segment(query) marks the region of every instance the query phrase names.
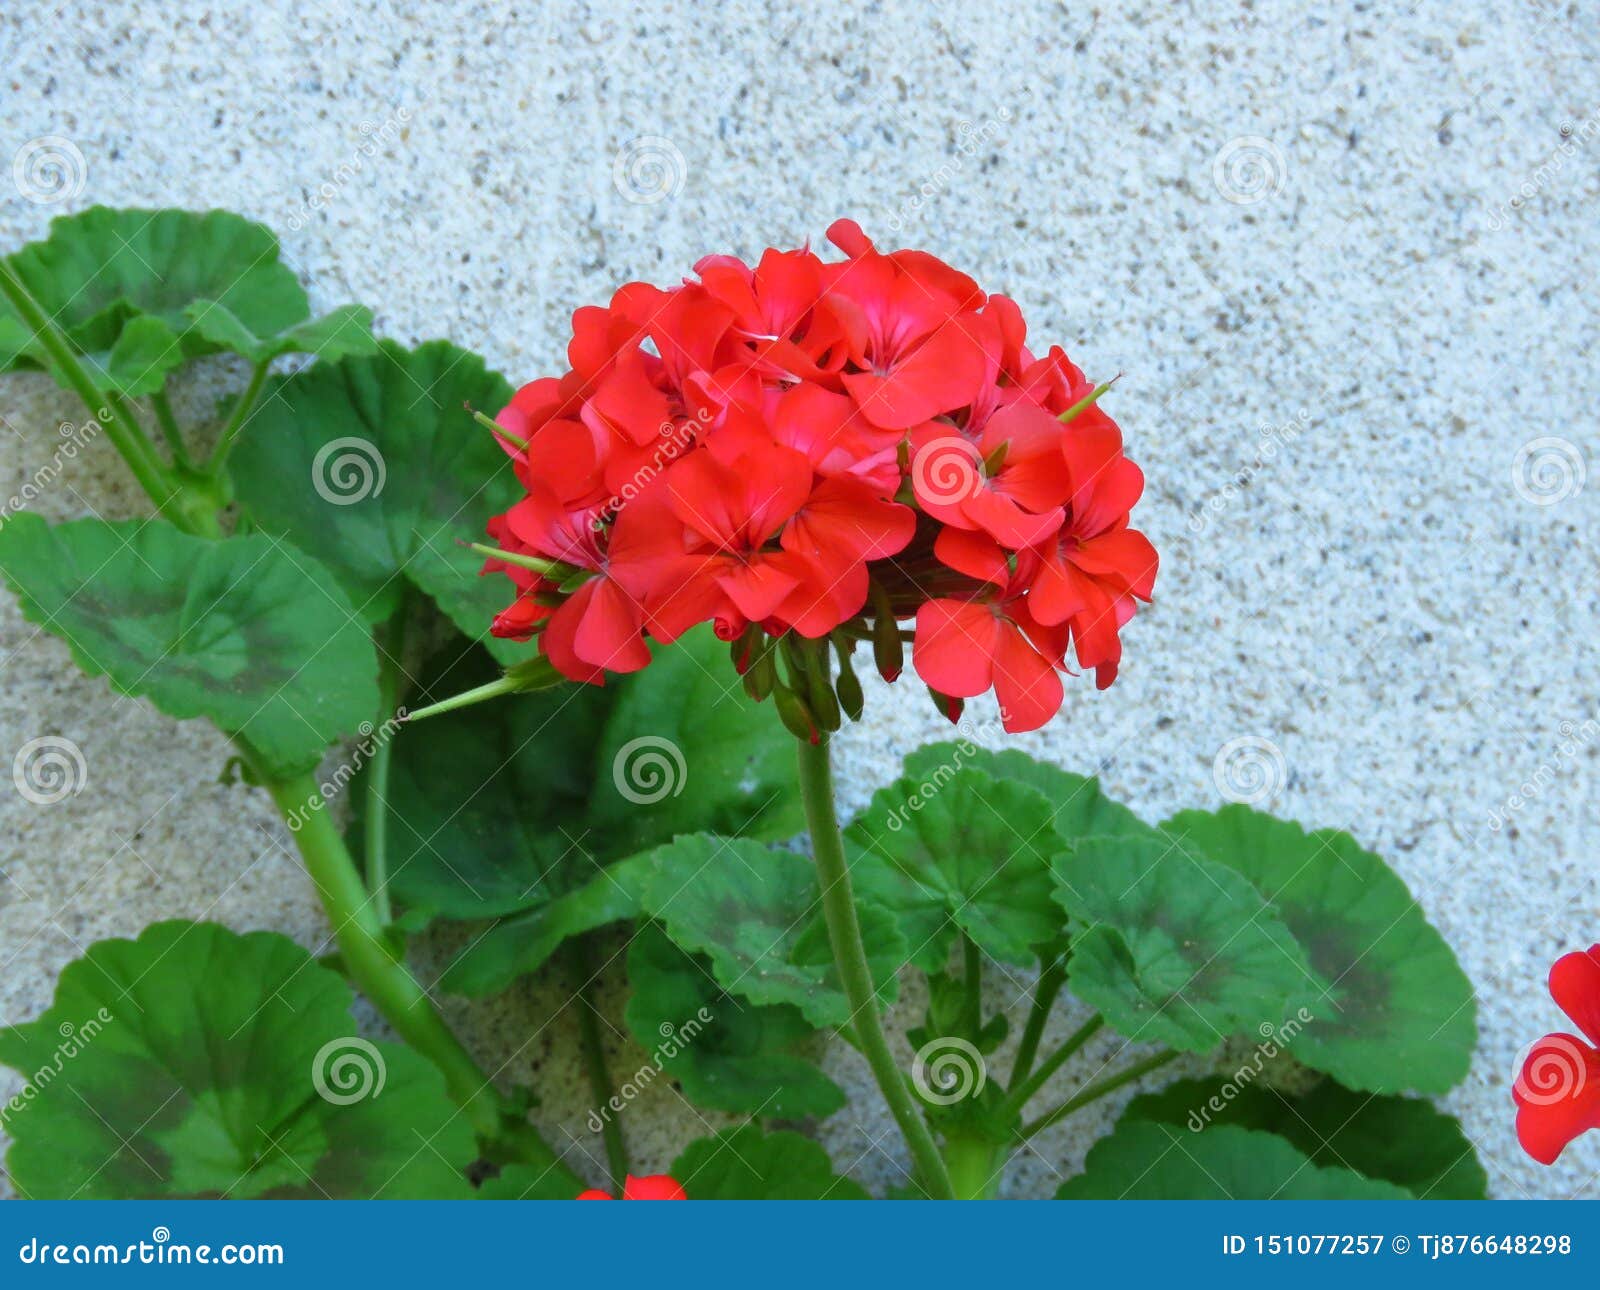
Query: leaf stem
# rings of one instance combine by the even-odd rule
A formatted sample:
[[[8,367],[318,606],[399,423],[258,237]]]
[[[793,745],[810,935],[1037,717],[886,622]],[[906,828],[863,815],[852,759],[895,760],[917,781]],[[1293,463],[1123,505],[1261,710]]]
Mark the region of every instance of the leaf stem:
[[[366,885],[373,898],[380,922],[387,927],[392,920],[392,905],[388,885],[388,867],[387,858],[389,781],[394,731],[385,736],[381,733],[398,708],[404,679],[403,662],[407,607],[404,599],[378,634],[379,674],[378,738],[367,770],[362,826],[362,844]]]
[[[1104,1026],[1104,1019],[1096,1013],[1082,1025],[1023,1082],[1020,1087],[1013,1087],[1008,1094],[1006,1106],[1009,1113],[1019,1113],[1027,1103],[1068,1059],[1079,1051],[1090,1038]]]
[[[1173,1050],[1166,1050],[1131,1066],[1115,1075],[1087,1086],[1076,1095],[1041,1117],[1023,1127],[1020,1132],[1021,1139],[1026,1140],[1048,1128],[1079,1109],[1177,1058],[1181,1054]]]
[[[1010,1081],[1011,1087],[1016,1087],[1027,1078],[1032,1068],[1042,1036],[1055,1002],[1066,981],[1066,971],[1063,959],[1057,959],[1042,972],[1036,985],[1032,1005],[1017,1052]]]
[[[235,403],[229,418],[202,470],[204,474],[214,478],[220,474],[226,464],[235,440],[238,434],[256,405],[270,366],[269,360],[255,363],[247,386]]]
[[[593,984],[597,974],[588,936],[580,936],[570,943],[568,956],[578,980],[576,995],[578,1006],[581,1043],[586,1074],[594,1102],[594,1108],[602,1123],[602,1136],[612,1186],[619,1196],[629,1172],[627,1152],[620,1124],[610,1110],[614,1092],[606,1060],[599,1012],[594,1000]]]
[[[141,487],[164,515],[185,532],[210,536],[221,532],[213,513],[202,516],[185,507],[182,487],[158,458],[142,427],[116,393],[98,390],[68,340],[27,289],[8,258],[0,257],[0,293],[34,334],[51,361],[104,430]]]
[[[962,938],[964,967],[963,976],[965,1016],[964,1025],[968,1039],[976,1041],[982,1028],[981,979],[981,953],[969,936],[963,933]]]
[[[193,471],[194,467],[165,390],[158,390],[150,396],[150,401],[163,436],[172,454],[174,464],[181,470]]]
[[[816,744],[797,739],[799,782],[808,822],[832,952],[851,1010],[851,1020],[860,1048],[908,1146],[925,1190],[935,1199],[952,1199],[954,1194],[947,1166],[890,1050],[879,1017],[873,980],[865,951],[835,809],[828,739],[825,732]]]
[[[554,1174],[577,1191],[582,1186],[522,1115],[514,1111],[467,1052],[391,944],[371,898],[310,774],[275,781],[259,775],[292,829],[298,849],[333,928],[336,943],[350,977],[404,1041],[429,1060],[443,1073],[448,1092],[468,1117],[486,1152],[504,1158],[506,1154]],[[260,762],[246,746],[246,759],[256,766]]]

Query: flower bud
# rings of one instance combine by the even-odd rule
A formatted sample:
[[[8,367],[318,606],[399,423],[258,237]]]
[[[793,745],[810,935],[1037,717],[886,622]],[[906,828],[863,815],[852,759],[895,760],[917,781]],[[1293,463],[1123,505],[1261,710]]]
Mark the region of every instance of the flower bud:
[[[928,691],[941,715],[945,716],[952,724],[958,723],[964,711],[964,699],[943,694],[929,686]]]
[[[871,589],[874,619],[873,624],[873,648],[876,667],[885,681],[894,682],[904,668],[904,648],[899,633],[899,627],[887,594],[878,583],[872,582]]]
[[[844,715],[854,722],[861,719],[864,709],[864,696],[860,682],[853,669],[849,653],[842,642],[837,642],[840,670],[836,688],[837,698]]]
[[[794,736],[815,745],[821,743],[821,732],[808,706],[795,692],[781,684],[775,684],[772,694],[777,711],[784,724]]]

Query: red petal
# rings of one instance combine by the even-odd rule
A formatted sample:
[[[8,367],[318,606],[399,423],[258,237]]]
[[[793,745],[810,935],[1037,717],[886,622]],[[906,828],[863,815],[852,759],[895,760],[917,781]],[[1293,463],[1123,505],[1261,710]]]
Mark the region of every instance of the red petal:
[[[638,1177],[627,1175],[622,1193],[625,1200],[684,1200],[688,1198],[682,1186],[666,1174]]]
[[[642,638],[643,607],[610,577],[602,577],[586,582],[573,597],[573,601],[583,600],[582,620],[573,637],[574,651],[581,660],[594,666],[621,673],[638,671],[648,666],[651,656]]]
[[[843,381],[868,421],[888,429],[906,429],[970,404],[984,375],[985,355],[981,343],[964,329],[959,318],[944,324],[886,376],[864,373],[844,376]]]
[[[1570,1034],[1560,1033],[1545,1036],[1529,1048],[1512,1091],[1518,1109],[1516,1125],[1520,1145],[1536,1160],[1547,1165],[1553,1163],[1567,1144],[1584,1132],[1600,1126],[1600,1053]]]
[[[1033,646],[1015,624],[1006,623],[1003,628],[994,661],[994,687],[1002,718],[1003,728],[1009,733],[1020,733],[1040,728],[1056,714],[1063,700],[1063,686],[1058,672]]]
[[[993,681],[994,658],[1003,627],[989,604],[936,599],[923,604],[918,610],[912,662],[921,680],[940,693],[957,697],[971,697],[988,691]]]
[[[606,1200],[608,1201],[614,1199],[609,1194],[601,1190],[593,1189],[589,1189],[580,1193],[575,1199],[580,1200]]]
[[[934,541],[934,556],[949,568],[982,581],[1005,587],[1010,579],[1010,569],[1005,552],[992,537],[979,531],[945,527]]]
[[[1557,960],[1550,972],[1549,989],[1556,1003],[1592,1042],[1600,1045],[1600,944],[1586,951],[1569,953]]]
[[[822,481],[812,492],[808,500],[784,529],[780,539],[785,550],[814,556],[827,550],[855,560],[877,560],[900,553],[912,539],[916,525],[916,514],[908,507],[882,498],[867,483],[844,477]]]

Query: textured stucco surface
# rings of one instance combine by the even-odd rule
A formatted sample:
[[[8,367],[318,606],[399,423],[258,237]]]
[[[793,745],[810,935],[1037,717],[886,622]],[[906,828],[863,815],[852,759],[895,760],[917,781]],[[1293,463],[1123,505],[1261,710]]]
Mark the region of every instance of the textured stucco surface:
[[[1019,299],[1037,341],[1060,340],[1093,375],[1124,374],[1111,403],[1150,482],[1138,517],[1165,555],[1156,606],[1128,630],[1124,677],[1105,695],[1077,683],[1058,722],[1020,745],[1104,782],[1147,817],[1219,801],[1218,749],[1245,736],[1270,741],[1271,808],[1310,825],[1348,827],[1400,869],[1479,989],[1480,1050],[1469,1080],[1450,1097],[1504,1197],[1595,1194],[1600,1138],[1579,1143],[1550,1171],[1521,1157],[1512,1135],[1508,1083],[1518,1049],[1561,1020],[1542,989],[1549,960],[1596,937],[1597,577],[1597,485],[1576,489],[1600,406],[1594,271],[1600,248],[1600,16],[1575,4],[1243,5],[656,4],[635,13],[603,4],[178,3],[9,4],[0,15],[0,164],[49,135],[71,142],[61,200],[0,168],[0,247],[40,236],[50,216],[94,203],[234,208],[275,226],[319,306],[365,301],[398,339],[450,336],[521,380],[559,363],[569,311],[632,277],[671,282],[700,254],[799,241],[849,213],[886,242],[925,245]],[[87,758],[88,789],[50,808],[0,793],[0,1023],[37,1015],[60,968],[93,941],[169,916],[203,916],[323,944],[324,920],[264,795],[217,783],[224,741],[78,676],[63,645],[27,626],[7,596],[0,605],[0,755],[46,733],[72,738]],[[600,1175],[575,1059],[576,1026],[557,984],[484,1005],[443,1004],[491,1066],[541,1089],[540,1122],[586,1174]],[[915,685],[870,694],[868,720],[842,740],[847,808],[856,808],[939,723]],[[77,405],[39,378],[0,379],[0,492],[11,494],[48,462]],[[835,1052],[829,1065],[859,1096],[820,1130],[840,1165],[875,1187],[901,1177],[899,1145],[854,1059]],[[49,518],[142,512],[107,444],[74,462],[33,505]],[[624,1117],[639,1166],[659,1169],[701,1126],[699,1115],[660,1083]],[[1114,1114],[1114,1104],[1043,1136],[1008,1185],[1014,1194],[1048,1194]],[[661,201],[626,200],[627,158],[639,140],[668,167]],[[620,1034],[620,994],[606,1005],[622,1071],[644,1059]],[[1024,999],[1030,983],[993,967],[994,1000]],[[440,940],[421,948],[425,980],[451,949]]]

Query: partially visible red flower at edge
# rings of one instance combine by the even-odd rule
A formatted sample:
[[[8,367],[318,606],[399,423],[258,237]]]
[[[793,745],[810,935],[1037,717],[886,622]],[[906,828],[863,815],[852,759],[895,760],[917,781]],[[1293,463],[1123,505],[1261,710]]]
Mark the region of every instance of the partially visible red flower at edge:
[[[1528,1154],[1546,1166],[1553,1163],[1570,1141],[1591,1129],[1600,1128],[1600,1016],[1600,944],[1583,951],[1566,954],[1553,965],[1549,979],[1550,995],[1588,1040],[1563,1032],[1546,1035],[1528,1048],[1512,1090],[1517,1109],[1516,1127],[1519,1141]]]
[[[667,1175],[655,1175],[640,1177],[629,1175],[625,1179],[622,1200],[687,1200],[687,1195],[681,1185]],[[612,1196],[603,1190],[591,1189],[578,1194],[577,1200],[612,1200]]]

